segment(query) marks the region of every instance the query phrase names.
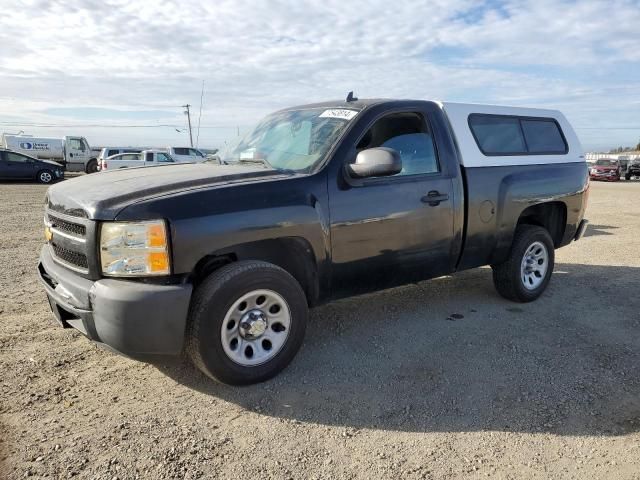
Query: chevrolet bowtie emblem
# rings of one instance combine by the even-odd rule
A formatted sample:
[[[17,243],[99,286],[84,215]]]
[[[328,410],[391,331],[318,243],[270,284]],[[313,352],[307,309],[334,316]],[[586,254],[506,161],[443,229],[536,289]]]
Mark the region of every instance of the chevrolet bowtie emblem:
[[[45,237],[48,242],[49,242],[52,240],[53,236],[53,234],[50,228],[51,227],[45,227]]]

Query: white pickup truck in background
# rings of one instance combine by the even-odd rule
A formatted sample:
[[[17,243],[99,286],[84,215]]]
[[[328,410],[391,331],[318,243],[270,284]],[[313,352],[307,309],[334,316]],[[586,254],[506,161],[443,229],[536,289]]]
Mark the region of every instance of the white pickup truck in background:
[[[99,166],[99,170],[102,171],[134,167],[142,167],[166,164],[176,163],[174,159],[166,152],[159,150],[145,150],[139,153],[125,153],[114,155],[105,159],[101,159]]]
[[[190,147],[166,147],[166,150],[171,157],[177,162],[203,162],[207,160],[207,156],[205,153],[198,149]]]

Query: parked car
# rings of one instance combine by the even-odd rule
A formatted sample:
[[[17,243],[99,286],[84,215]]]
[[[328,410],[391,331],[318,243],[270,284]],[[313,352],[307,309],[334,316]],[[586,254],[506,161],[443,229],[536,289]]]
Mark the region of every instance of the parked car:
[[[188,353],[194,364],[209,376],[229,384],[261,382],[285,368],[302,345],[309,306],[355,294],[426,279],[491,264],[495,287],[500,295],[517,302],[531,302],[543,294],[554,270],[554,250],[581,238],[587,223],[584,217],[589,185],[587,168],[579,141],[565,117],[559,111],[421,101],[359,100],[295,107],[269,115],[234,148],[223,155],[224,166],[205,163],[117,171],[65,181],[48,189],[45,215],[48,241],[40,253],[39,274],[54,314],[62,326],[76,328],[90,338],[134,358],[144,359]]]
[[[105,171],[109,169],[113,170],[114,169],[136,167],[144,167],[170,163],[176,163],[166,152],[159,150],[144,150],[139,153],[125,153],[114,155],[100,161],[100,171]]]
[[[183,147],[167,147],[166,152],[177,162],[202,162],[207,160],[207,155],[203,152],[195,148]]]
[[[7,149],[0,149],[0,179],[5,180],[36,180],[41,183],[49,184],[64,177],[64,169],[62,165],[56,162],[47,160],[41,160]]]
[[[599,159],[590,170],[590,178],[593,180],[619,181],[621,177],[621,168],[619,162],[613,159]]]
[[[625,174],[625,179],[630,181],[632,177],[640,178],[640,156],[630,160]]]

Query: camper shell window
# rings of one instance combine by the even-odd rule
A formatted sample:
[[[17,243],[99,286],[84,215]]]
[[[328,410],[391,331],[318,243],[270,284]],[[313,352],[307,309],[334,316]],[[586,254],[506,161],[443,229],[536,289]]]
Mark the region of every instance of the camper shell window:
[[[535,117],[528,117],[488,114],[470,114],[468,120],[470,129],[478,147],[485,156],[536,155],[568,154],[567,142],[557,121],[553,118]]]

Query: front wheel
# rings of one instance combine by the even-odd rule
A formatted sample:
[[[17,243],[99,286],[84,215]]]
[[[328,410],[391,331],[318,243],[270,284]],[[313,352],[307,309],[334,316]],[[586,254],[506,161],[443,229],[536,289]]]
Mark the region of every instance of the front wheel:
[[[305,332],[308,312],[305,294],[299,284],[288,272],[270,263],[259,261],[241,261],[224,266],[210,275],[196,290],[192,299],[187,337],[187,352],[196,366],[208,376],[224,383],[239,385],[260,382],[272,377],[285,368],[293,358],[301,346]]]
[[[538,298],[545,290],[549,282],[554,266],[554,244],[547,230],[539,226],[527,225],[520,225],[516,229],[509,256],[505,262],[492,266],[494,284],[499,294],[510,300],[521,302],[529,302]]]

